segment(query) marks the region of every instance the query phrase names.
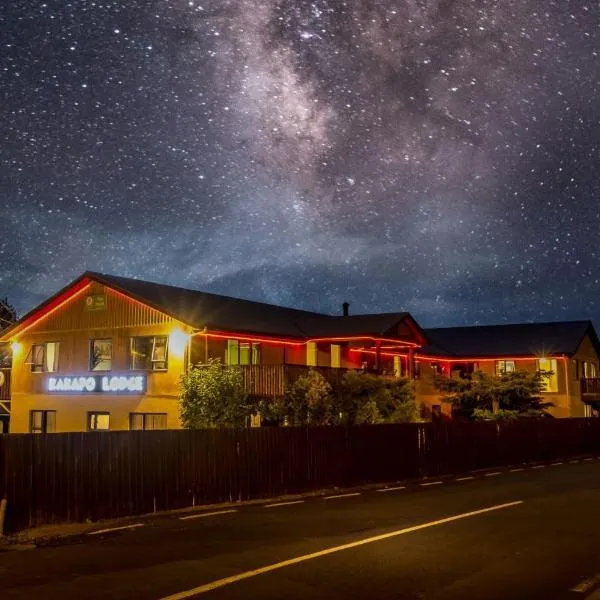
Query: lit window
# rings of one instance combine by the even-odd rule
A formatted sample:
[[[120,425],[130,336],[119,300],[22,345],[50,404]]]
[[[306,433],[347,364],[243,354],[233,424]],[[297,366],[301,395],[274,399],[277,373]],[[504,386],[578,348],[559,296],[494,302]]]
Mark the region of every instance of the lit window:
[[[90,371],[110,371],[112,368],[112,339],[98,339],[96,340],[91,340],[90,345]]]
[[[393,358],[393,368],[394,376],[397,377],[401,377],[402,375],[402,366],[401,357],[395,355]]]
[[[515,365],[515,361],[509,360],[501,360],[496,362],[496,374],[497,376],[509,373],[515,372],[516,368]]]
[[[88,431],[108,431],[110,423],[110,412],[88,412],[88,423],[87,427]]]
[[[165,371],[168,369],[167,336],[158,336],[156,337],[137,337],[131,338],[131,355],[132,359],[131,370],[142,370]]]
[[[316,342],[308,342],[306,348],[306,362],[307,366],[317,366],[317,346]]]
[[[331,344],[331,367],[336,368],[341,368],[341,346],[337,344]]]
[[[596,378],[596,367],[595,363],[589,362],[587,362],[587,361],[583,363],[583,369],[584,375],[583,373],[584,378]]]
[[[25,360],[25,364],[31,365],[31,372],[56,372],[58,369],[59,342],[49,342],[41,344],[36,344],[31,347],[30,351]]]
[[[30,411],[30,433],[51,433],[55,432],[56,426],[56,411],[42,410]]]
[[[544,387],[542,391],[547,392],[558,392],[558,382],[557,363],[556,359],[537,359],[537,371],[552,372],[552,375],[548,378],[544,378],[542,381]]]
[[[225,365],[256,365],[261,363],[261,347],[259,343],[240,342],[237,340],[227,340],[227,346],[225,354]]]
[[[130,430],[162,430],[167,429],[167,417],[166,413],[130,413]]]

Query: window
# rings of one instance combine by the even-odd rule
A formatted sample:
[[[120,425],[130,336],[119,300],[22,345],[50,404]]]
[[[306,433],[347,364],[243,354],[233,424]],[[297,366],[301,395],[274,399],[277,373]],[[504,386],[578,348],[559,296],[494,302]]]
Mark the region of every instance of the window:
[[[341,346],[337,344],[331,344],[331,367],[336,368],[341,368]]]
[[[548,392],[558,392],[558,384],[557,363],[556,359],[537,359],[537,370],[540,371],[552,372],[551,378],[544,378],[543,381],[544,389],[541,391]]]
[[[30,433],[53,433],[56,429],[56,411],[48,410],[34,410],[30,412]]]
[[[45,372],[56,372],[58,369],[59,342],[49,342],[47,343],[33,345],[25,360],[25,364],[31,365],[31,371],[40,373]]]
[[[167,371],[168,367],[167,336],[157,336],[155,337],[137,337],[131,338],[131,355],[132,359],[131,370],[137,370]]]
[[[88,412],[88,420],[87,427],[88,431],[108,431],[110,423],[110,412]]]
[[[496,375],[499,376],[504,374],[509,373],[515,372],[516,368],[515,365],[515,361],[509,360],[501,360],[496,362]]]
[[[230,365],[243,365],[260,364],[261,360],[261,346],[257,343],[240,342],[237,340],[227,340],[227,345],[225,357],[225,364]]]
[[[307,366],[317,366],[317,346],[316,342],[308,342],[306,346],[306,362]]]
[[[583,377],[586,378],[596,378],[596,367],[595,363],[593,363],[585,361],[584,363],[583,361]]]
[[[96,339],[90,341],[90,371],[110,371],[112,368],[112,339]]]
[[[393,358],[393,368],[394,376],[397,377],[401,377],[402,375],[402,366],[401,357],[396,355]]]
[[[167,417],[166,413],[130,413],[130,430],[158,430],[167,429]]]

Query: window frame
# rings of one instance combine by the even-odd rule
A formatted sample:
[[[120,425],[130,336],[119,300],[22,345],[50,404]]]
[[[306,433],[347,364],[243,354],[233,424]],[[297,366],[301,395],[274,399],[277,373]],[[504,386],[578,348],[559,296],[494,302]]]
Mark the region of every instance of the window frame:
[[[225,355],[225,366],[243,366],[260,365],[262,356],[262,348],[260,343],[254,342],[241,341],[237,339],[232,338],[226,340]],[[243,362],[242,358],[242,352],[247,356]]]
[[[130,336],[130,371],[161,372],[167,372],[169,359],[168,340],[168,335],[151,335],[147,336]],[[148,345],[148,353],[144,358],[145,365],[142,367],[136,365],[136,353],[135,348],[137,341],[142,339],[147,341]],[[159,360],[155,359],[156,343],[157,339],[164,340],[165,350],[164,360]],[[158,368],[155,365],[164,363],[164,367]]]
[[[558,363],[557,359],[553,358],[549,358],[541,359],[537,358],[536,361],[536,372],[545,371],[552,371],[553,375],[548,379],[543,379],[542,384],[544,385],[544,389],[540,393],[559,393],[558,370]],[[550,363],[550,369],[542,369],[540,363],[543,361]]]
[[[33,343],[23,363],[31,366],[31,373],[55,373],[59,371],[60,342],[56,341],[46,341],[48,342]],[[52,344],[55,347],[54,352],[54,357],[52,369],[48,369],[47,360],[47,347]],[[41,348],[41,362],[35,362],[36,348]]]
[[[56,410],[40,409],[29,410],[29,432],[33,434],[41,434],[56,433]],[[36,426],[34,429],[34,415],[39,414],[41,415],[41,424],[39,430]],[[52,430],[48,432],[48,416],[50,413],[52,416]]]
[[[90,338],[89,343],[89,372],[108,372],[112,371],[113,353],[113,342],[112,338]],[[96,342],[110,342],[110,359],[108,359],[110,362],[110,368],[106,369],[100,369],[93,367],[92,363],[94,355],[94,346]],[[101,359],[99,362],[105,361],[107,359]]]
[[[330,344],[330,364],[331,368],[342,368],[342,359],[341,344]]]
[[[318,348],[316,342],[306,342],[306,366],[311,367],[318,367]]]
[[[88,411],[86,419],[87,431],[90,432],[99,432],[110,431],[110,411],[101,411],[97,410],[95,411]],[[104,428],[92,427],[92,423],[94,416],[96,419],[96,425],[98,416],[108,416],[108,427]]]
[[[495,376],[501,376],[510,373],[514,373],[517,369],[515,360],[495,360]],[[512,364],[512,368],[507,370],[506,366],[508,364]],[[499,367],[503,364],[503,368]]]
[[[167,420],[167,413],[153,412],[129,412],[129,431],[163,431],[168,429]],[[147,428],[147,421],[148,417],[164,417],[164,428],[153,428],[151,429]],[[142,428],[132,428],[133,421],[135,417],[141,417],[142,421]]]

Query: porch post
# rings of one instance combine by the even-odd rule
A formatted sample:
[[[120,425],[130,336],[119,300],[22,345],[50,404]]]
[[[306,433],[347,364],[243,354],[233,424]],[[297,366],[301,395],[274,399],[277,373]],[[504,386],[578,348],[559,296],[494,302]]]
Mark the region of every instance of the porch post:
[[[379,372],[381,368],[381,341],[377,340],[376,342],[375,359],[375,369],[378,373]]]

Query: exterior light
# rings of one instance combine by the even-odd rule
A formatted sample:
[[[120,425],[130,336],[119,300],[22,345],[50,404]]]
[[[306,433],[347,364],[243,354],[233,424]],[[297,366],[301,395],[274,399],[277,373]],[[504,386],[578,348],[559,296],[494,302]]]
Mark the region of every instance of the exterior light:
[[[15,341],[11,343],[11,348],[13,357],[15,357],[19,355],[21,351],[23,345],[19,342]]]
[[[172,354],[179,356],[183,356],[188,344],[190,337],[187,333],[176,327],[171,333],[169,337],[169,349]]]

